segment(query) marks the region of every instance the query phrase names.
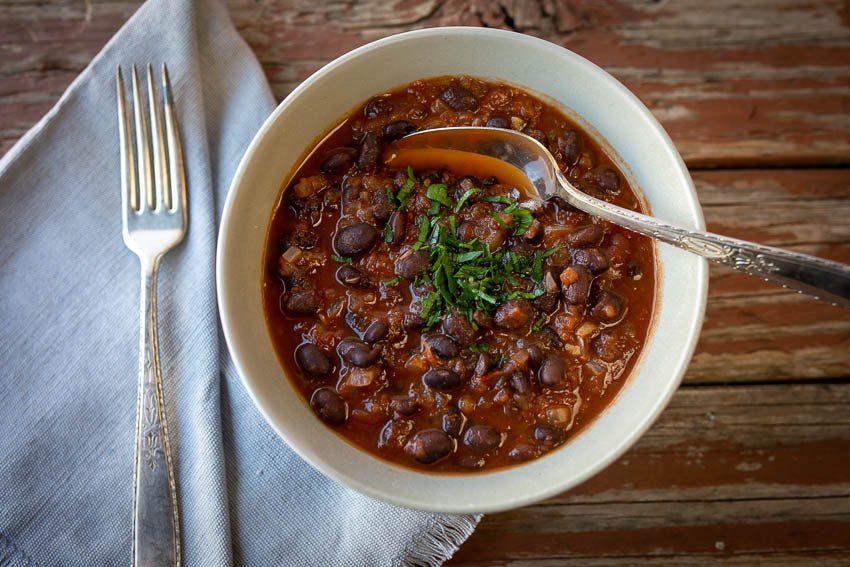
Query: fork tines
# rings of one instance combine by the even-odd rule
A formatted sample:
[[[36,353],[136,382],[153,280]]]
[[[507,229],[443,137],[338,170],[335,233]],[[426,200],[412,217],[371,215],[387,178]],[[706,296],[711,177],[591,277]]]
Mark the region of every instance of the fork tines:
[[[124,89],[124,79],[120,66],[117,71],[117,90],[121,164],[122,197],[125,212],[156,212],[185,213],[186,188],[181,144],[175,114],[171,86],[166,65],[162,64],[162,103],[160,103],[154,83],[152,67],[147,65],[147,87],[148,117],[145,116],[144,103],[136,65],[132,66],[131,84],[132,88],[133,121],[131,126]]]

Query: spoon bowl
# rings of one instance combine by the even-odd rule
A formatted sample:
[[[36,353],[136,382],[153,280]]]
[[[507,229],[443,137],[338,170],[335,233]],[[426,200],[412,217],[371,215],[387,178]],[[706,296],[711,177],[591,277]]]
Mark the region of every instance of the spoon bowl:
[[[584,212],[708,259],[838,306],[850,309],[850,266],[807,255],[761,245],[703,231],[687,229],[620,207],[590,196],[576,188],[560,170],[553,155],[534,138],[512,130],[483,127],[453,127],[428,130],[411,134],[397,141],[386,151],[385,160],[390,166],[422,168],[447,168],[455,173],[486,177],[492,175],[525,191],[529,198],[547,200],[557,196]]]

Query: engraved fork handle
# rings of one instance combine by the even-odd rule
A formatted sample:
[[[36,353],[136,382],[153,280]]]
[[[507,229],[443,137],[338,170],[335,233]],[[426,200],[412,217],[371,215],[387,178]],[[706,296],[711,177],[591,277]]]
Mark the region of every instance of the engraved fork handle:
[[[156,318],[156,287],[159,256],[151,261],[142,260],[141,279],[141,302],[140,351],[133,508],[133,566],[139,567],[180,566],[179,525],[175,483],[166,427],[158,350]]]
[[[778,284],[786,288],[811,295],[815,298],[850,310],[850,266],[808,255],[788,251],[702,231],[686,229],[669,224],[648,216],[619,207],[589,196],[572,187],[559,171],[557,177],[563,190],[562,197],[575,207],[638,233],[648,236],[719,263]]]

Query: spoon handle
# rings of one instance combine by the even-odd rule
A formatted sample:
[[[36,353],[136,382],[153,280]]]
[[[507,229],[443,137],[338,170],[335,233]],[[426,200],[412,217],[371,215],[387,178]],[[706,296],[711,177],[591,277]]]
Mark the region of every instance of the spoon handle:
[[[746,273],[756,276],[837,306],[850,309],[850,266],[816,257],[749,242],[703,231],[682,228],[639,213],[628,210],[589,196],[574,188],[560,172],[557,176],[564,190],[562,196],[570,204],[583,211],[634,231]]]

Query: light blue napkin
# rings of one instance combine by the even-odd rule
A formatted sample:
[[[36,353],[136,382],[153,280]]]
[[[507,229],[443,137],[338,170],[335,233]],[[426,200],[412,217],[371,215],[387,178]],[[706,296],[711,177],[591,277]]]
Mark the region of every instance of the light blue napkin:
[[[228,361],[219,332],[214,289],[214,253],[219,215],[232,174],[251,138],[275,103],[256,58],[235,31],[220,3],[153,0],[144,5],[75,81],[54,108],[0,162],[0,565],[126,565],[130,563],[133,452],[137,374],[139,269],[137,260],[122,244],[119,210],[119,171],[114,76],[117,65],[168,63],[174,85],[187,165],[191,225],[185,243],[167,255],[161,268],[159,287],[159,330],[169,429],[176,464],[185,565],[439,565],[475,528],[477,517],[433,515],[392,507],[357,494],[317,474],[282,443],[253,407]]]

